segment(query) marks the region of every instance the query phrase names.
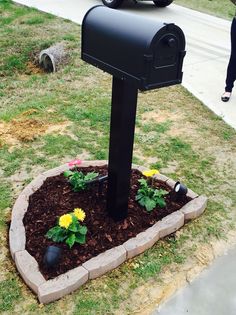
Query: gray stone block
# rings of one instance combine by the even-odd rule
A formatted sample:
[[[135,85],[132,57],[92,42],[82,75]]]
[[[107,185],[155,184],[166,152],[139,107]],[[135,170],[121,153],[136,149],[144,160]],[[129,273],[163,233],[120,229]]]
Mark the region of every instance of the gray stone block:
[[[154,178],[158,180],[164,182],[168,182],[166,181],[171,180],[166,176],[161,174],[158,174],[154,175]]]
[[[69,168],[68,164],[64,164],[60,166],[49,170],[42,173],[43,176],[47,178],[47,177],[51,177],[59,175],[65,171],[70,169]]]
[[[34,192],[39,189],[42,185],[46,178],[44,175],[39,175],[33,180],[32,180],[28,186],[29,189],[32,189],[33,193]]]
[[[39,286],[38,291],[38,298],[40,302],[45,304],[59,299],[65,295],[70,293],[77,289],[85,283],[88,279],[88,271],[84,268],[80,266],[80,267],[75,268],[51,280],[49,280]]]
[[[197,198],[199,195],[194,192],[190,189],[188,189],[187,194],[187,196],[193,199]]]
[[[22,191],[21,194],[25,195],[25,197],[26,195],[28,200],[30,198],[28,197],[34,193],[34,192],[32,188],[32,186],[31,188],[28,184]]]
[[[156,224],[159,229],[159,234],[160,238],[162,238],[172,233],[173,233],[184,225],[184,216],[182,212],[178,211],[175,212],[165,217],[160,221],[156,223]]]
[[[91,161],[82,161],[82,163],[78,166],[82,167],[95,166],[99,166],[108,165],[108,161],[106,160],[95,160]]]
[[[180,210],[184,215],[185,222],[191,219],[194,219],[201,215],[204,211],[206,207],[207,203],[207,197],[202,195],[192,200],[182,207]]]
[[[17,219],[22,220],[27,210],[28,206],[28,196],[22,193],[21,193],[17,199],[13,207],[12,212],[11,219],[12,221]]]
[[[123,245],[121,245],[106,251],[106,252],[102,253],[86,262],[82,265],[89,273],[89,279],[93,279],[103,275],[104,274],[109,271],[114,269],[124,262],[126,259],[126,251]]]
[[[177,182],[172,179],[168,179],[166,182],[167,185],[173,189],[176,183]]]
[[[9,232],[9,244],[10,250],[13,260],[15,260],[15,256],[18,251],[24,251],[26,242],[25,229],[22,220],[16,218],[11,221],[11,224]]]
[[[67,163],[60,166],[49,170],[42,173],[42,176],[46,177],[44,178],[56,176],[59,175],[64,172],[74,167],[69,167],[68,163]],[[108,161],[106,160],[94,160],[92,161],[82,161],[79,167],[97,166],[107,165],[108,163]]]
[[[142,166],[136,165],[136,167],[135,168],[141,172],[142,174],[142,172],[150,170],[149,169],[149,168]]]
[[[37,294],[38,292],[38,287],[44,283],[47,282],[39,271],[38,266],[38,264],[34,258],[25,250],[23,251],[19,251],[15,253],[15,262],[18,270],[24,280],[29,287]]]
[[[127,252],[127,258],[129,259],[134,257],[142,253],[146,250],[153,246],[158,240],[159,238],[159,231],[158,227],[155,225],[143,232],[138,234],[137,236],[127,241],[123,244]]]
[[[140,166],[136,164],[133,164],[132,162],[132,169],[139,169]]]

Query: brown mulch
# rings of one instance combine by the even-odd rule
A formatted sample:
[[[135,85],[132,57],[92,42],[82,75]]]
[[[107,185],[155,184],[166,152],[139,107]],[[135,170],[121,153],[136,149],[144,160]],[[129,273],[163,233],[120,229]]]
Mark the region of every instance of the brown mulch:
[[[38,262],[40,270],[46,279],[51,279],[67,271],[80,265],[91,258],[105,251],[121,244],[145,230],[159,220],[175,211],[179,209],[191,199],[185,198],[181,201],[174,201],[172,192],[165,196],[166,203],[166,207],[162,209],[158,207],[149,213],[134,200],[139,186],[138,179],[145,177],[137,170],[133,170],[131,178],[131,189],[128,210],[128,217],[124,220],[118,223],[109,218],[106,211],[106,194],[107,186],[105,182],[100,192],[96,184],[89,189],[81,192],[73,192],[69,183],[63,174],[53,177],[47,178],[41,187],[34,194],[30,196],[28,209],[23,220],[26,232],[26,249]],[[70,249],[65,243],[55,243],[44,236],[48,230],[56,224],[58,217],[69,212],[72,212],[74,208],[82,208],[86,214],[86,218],[84,222],[88,229],[85,245],[76,244]],[[42,262],[46,248],[50,245],[54,245],[62,248],[62,256],[60,261],[56,268],[52,270],[47,270]],[[101,175],[107,175],[107,166],[89,167],[79,169],[86,173],[93,171],[97,172]],[[169,186],[162,182],[155,181],[153,186],[164,189],[170,192]]]

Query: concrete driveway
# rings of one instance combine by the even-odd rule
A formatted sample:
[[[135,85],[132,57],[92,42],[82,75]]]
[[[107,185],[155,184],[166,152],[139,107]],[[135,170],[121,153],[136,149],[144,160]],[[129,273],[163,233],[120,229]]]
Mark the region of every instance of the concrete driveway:
[[[136,5],[132,2],[128,2],[120,9],[144,16],[148,19],[154,19],[166,22],[173,22],[182,28],[185,34],[187,43],[187,53],[184,63],[184,74],[183,85],[209,108],[224,119],[231,126],[236,129],[236,91],[228,103],[221,102],[220,97],[223,92],[224,88],[225,75],[230,51],[230,22],[225,20],[178,6],[173,4],[166,8],[157,8],[150,2],[139,3]],[[84,15],[91,6],[102,4],[101,0],[16,0],[16,2],[37,8],[40,10],[54,14],[61,17],[69,19],[77,23],[81,24]]]
[[[231,315],[236,315],[236,299],[235,295],[236,287],[236,275],[235,270],[236,252],[236,248],[234,247],[225,255],[217,258],[211,267],[203,272],[202,274],[189,285],[179,291],[163,305],[153,312],[152,315]]]

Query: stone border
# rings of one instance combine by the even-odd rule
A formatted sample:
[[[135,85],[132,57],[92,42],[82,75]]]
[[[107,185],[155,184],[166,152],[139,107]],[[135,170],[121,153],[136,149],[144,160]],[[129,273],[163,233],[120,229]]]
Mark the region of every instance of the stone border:
[[[17,199],[13,207],[12,213],[11,224],[9,232],[9,244],[12,257],[20,274],[25,282],[37,295],[40,303],[50,303],[77,289],[89,280],[97,278],[114,269],[127,260],[142,253],[147,249],[151,247],[160,239],[174,232],[183,226],[185,222],[196,218],[202,214],[206,207],[207,203],[207,197],[198,195],[189,189],[187,195],[193,199],[179,210],[163,218],[145,231],[140,233],[135,237],[128,240],[122,245],[113,248],[104,252],[82,264],[82,266],[77,267],[51,280],[46,281],[39,270],[37,261],[28,252],[25,248],[26,241],[25,230],[23,223],[23,219],[28,207],[29,196],[39,189],[47,177],[56,176],[69,169],[69,165],[65,164],[61,166],[50,170],[43,173],[26,186]],[[84,167],[91,166],[100,166],[108,163],[106,161],[84,161],[80,166]],[[175,181],[163,175],[159,174],[154,177],[164,182],[168,185],[173,188]],[[137,165],[132,166],[141,171],[148,169]]]

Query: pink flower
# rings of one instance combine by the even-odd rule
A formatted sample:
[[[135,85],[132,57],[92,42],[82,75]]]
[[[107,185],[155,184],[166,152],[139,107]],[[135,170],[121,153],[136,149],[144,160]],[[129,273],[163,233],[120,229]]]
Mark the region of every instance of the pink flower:
[[[74,159],[76,160],[73,160],[69,162],[68,161],[68,166],[71,167],[80,165],[82,162],[82,161],[78,159]]]

